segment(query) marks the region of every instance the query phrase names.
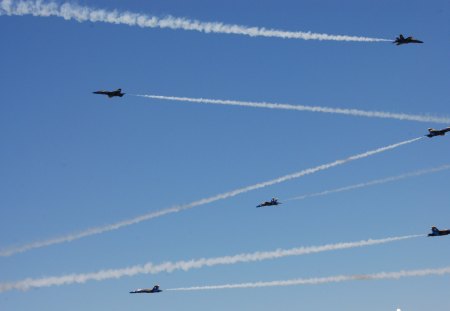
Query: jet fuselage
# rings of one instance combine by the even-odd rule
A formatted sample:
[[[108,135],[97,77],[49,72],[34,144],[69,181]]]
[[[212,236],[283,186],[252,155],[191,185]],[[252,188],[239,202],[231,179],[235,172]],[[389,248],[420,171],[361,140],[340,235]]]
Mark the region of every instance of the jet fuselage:
[[[424,42],[419,40],[412,38],[414,37],[410,37],[404,38],[403,34],[402,36],[401,34],[400,36],[396,38],[393,42],[394,43],[397,45],[407,44],[412,43],[422,43]]]
[[[160,287],[157,285],[155,286],[151,289],[138,289],[130,292],[128,292],[132,294],[139,293],[157,293],[162,292],[162,290],[158,288]]]
[[[445,136],[447,132],[449,132],[450,131],[450,127],[440,130],[431,129],[428,129],[429,133],[430,134],[426,135],[427,137],[431,138],[437,136]]]
[[[107,95],[109,98],[116,97],[122,97],[126,94],[121,92],[123,91],[120,88],[114,91],[107,91],[103,90],[92,92],[95,94],[103,95]]]
[[[440,236],[450,235],[450,229],[444,230],[440,230],[435,227],[432,227],[432,233],[428,234],[429,237]]]

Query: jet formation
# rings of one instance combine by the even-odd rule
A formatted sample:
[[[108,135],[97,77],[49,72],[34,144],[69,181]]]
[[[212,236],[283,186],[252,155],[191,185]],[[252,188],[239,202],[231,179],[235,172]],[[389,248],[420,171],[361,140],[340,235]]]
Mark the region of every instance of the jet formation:
[[[436,130],[431,128],[428,129],[429,133],[430,134],[424,135],[430,138],[437,136],[445,136],[446,133],[450,131],[450,127],[445,128],[440,130]]]
[[[393,41],[394,44],[399,45],[413,43],[422,43],[424,42],[416,39],[415,39],[412,37],[411,36],[406,38],[401,34],[394,40],[396,41]]]
[[[414,43],[423,43],[423,41],[415,39],[411,36],[405,38],[401,33],[393,42],[394,44],[399,45]],[[115,97],[123,97],[126,93],[122,93],[122,89],[120,87],[118,90],[112,91],[101,90],[93,92],[94,94],[105,95],[110,98]],[[143,293],[148,293],[150,294],[162,292],[159,285],[156,285],[152,288],[137,289],[129,292],[130,294]],[[437,130],[429,127],[428,132],[429,132],[426,136],[430,138],[437,136],[445,136],[446,132],[450,132],[450,127],[449,127],[439,130]],[[434,237],[439,236],[450,235],[450,229],[440,230],[436,227],[434,225],[431,229],[432,232],[427,235],[430,237]],[[269,201],[265,201],[255,207],[259,208],[261,207],[276,206],[282,204],[277,198],[273,198]]]
[[[273,198],[269,201],[267,201],[263,202],[257,206],[257,208],[262,207],[271,206],[275,206],[283,203],[279,202],[277,198]]]
[[[428,237],[434,237],[441,236],[450,235],[450,229],[443,230],[439,230],[437,227],[433,226],[431,229],[432,232],[428,234]],[[143,293],[150,293],[150,294],[162,292],[159,285],[155,285],[152,289],[138,289],[129,292],[130,294]],[[276,198],[272,198],[272,200],[261,203],[258,207],[267,206],[277,205],[280,204]]]
[[[159,285],[155,285],[152,289],[137,289],[133,291],[129,292],[130,294],[141,293],[158,293],[163,291],[159,288]]]
[[[106,95],[110,98],[115,97],[122,97],[126,94],[124,93],[122,93],[122,89],[120,88],[114,91],[111,91],[101,90],[93,92],[93,94]]]
[[[443,230],[439,230],[437,227],[433,226],[431,229],[432,231],[433,232],[427,235],[430,237],[439,236],[450,235],[450,229]]]

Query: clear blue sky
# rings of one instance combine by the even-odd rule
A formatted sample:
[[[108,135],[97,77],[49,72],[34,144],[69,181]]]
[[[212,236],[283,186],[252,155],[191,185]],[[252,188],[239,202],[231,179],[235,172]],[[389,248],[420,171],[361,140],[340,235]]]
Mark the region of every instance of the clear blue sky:
[[[402,33],[422,39],[426,44],[397,47],[389,43],[356,43],[289,40],[142,28],[96,23],[79,23],[58,18],[0,17],[0,80],[2,93],[0,108],[0,244],[2,248],[83,230],[256,183],[425,134],[432,124],[284,111],[152,101],[130,96],[112,100],[90,93],[95,90],[122,88],[125,92],[288,103],[449,116],[450,2],[442,0],[431,1],[300,1],[270,0],[248,1],[164,0],[144,1],[90,0],[78,4],[108,9],[128,10],[159,16],[172,16],[289,30],[390,38]],[[364,189],[284,204],[280,209],[255,209],[256,204],[273,196],[285,198],[449,163],[447,137],[427,140],[306,177],[105,234],[0,259],[0,283],[26,278],[87,272],[144,263],[228,255],[244,252],[349,241],[428,232],[430,226],[450,227],[448,171]],[[183,310],[339,310],[356,311],[449,309],[448,276],[279,288],[245,289],[184,293],[166,292],[159,295],[128,295],[128,290],[160,284],[162,288],[257,281],[441,267],[449,265],[449,239],[422,239],[391,244],[255,263],[128,278],[0,294],[0,310]]]

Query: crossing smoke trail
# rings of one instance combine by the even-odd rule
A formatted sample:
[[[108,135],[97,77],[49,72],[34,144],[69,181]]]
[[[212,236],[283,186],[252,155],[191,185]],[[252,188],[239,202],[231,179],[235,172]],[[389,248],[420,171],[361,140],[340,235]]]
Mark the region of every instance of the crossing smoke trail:
[[[450,274],[450,267],[443,267],[445,268],[414,270],[406,270],[395,272],[382,272],[373,274],[351,275],[340,275],[328,277],[312,278],[298,279],[262,282],[232,284],[205,286],[200,286],[180,288],[166,289],[169,291],[187,291],[210,290],[246,288],[276,287],[283,286],[308,285],[315,285],[331,283],[337,283],[349,281],[366,280],[377,280],[398,279],[406,277],[419,277],[436,275],[439,276]]]
[[[396,176],[389,177],[382,179],[375,180],[367,182],[330,190],[309,194],[304,195],[286,199],[282,201],[285,201],[301,200],[312,197],[324,196],[330,194],[347,191],[387,183],[409,178],[412,177],[416,177],[441,171],[450,169],[450,165],[444,165],[439,167],[428,169],[421,170],[417,171]]]
[[[81,232],[67,235],[46,240],[35,242],[17,247],[6,249],[0,251],[0,256],[5,257],[24,252],[29,250],[72,241],[82,238],[114,230],[139,223],[148,220],[164,216],[165,215],[175,213],[217,201],[222,200],[236,196],[240,194],[270,186],[308,175],[337,166],[353,161],[364,158],[393,149],[397,148],[401,146],[415,142],[423,138],[423,137],[413,139],[383,147],[370,151],[352,156],[345,159],[339,160],[326,164],[320,165],[316,167],[307,169],[264,182],[252,185],[192,202],[188,204],[177,206],[146,214],[112,224],[91,228]]]
[[[143,265],[138,265],[121,269],[102,270],[94,273],[74,274],[56,277],[48,277],[37,279],[27,279],[17,282],[0,284],[0,292],[16,289],[17,290],[26,290],[33,288],[56,286],[67,285],[77,283],[84,283],[91,280],[99,281],[109,279],[115,279],[127,276],[129,277],[140,274],[155,274],[163,272],[169,273],[179,270],[187,271],[193,269],[197,269],[219,265],[230,265],[240,263],[254,262],[266,260],[271,260],[291,256],[297,256],[336,250],[347,249],[381,244],[421,237],[425,235],[410,235],[408,236],[394,237],[382,239],[372,239],[353,242],[330,244],[319,246],[302,247],[287,249],[279,249],[272,251],[245,253],[229,256],[209,258],[203,258],[194,260],[171,262],[166,262],[159,264],[147,263]]]
[[[143,95],[137,94],[133,96],[155,99],[173,101],[178,101],[205,104],[226,105],[259,108],[274,109],[300,111],[336,114],[348,115],[352,116],[374,118],[393,119],[407,121],[411,121],[446,124],[450,123],[450,117],[440,117],[425,115],[418,115],[399,113],[395,113],[379,111],[369,111],[354,109],[337,108],[314,106],[297,105],[278,103],[256,102],[228,100],[197,98],[182,97],[153,95]]]
[[[393,40],[356,36],[338,35],[334,35],[306,32],[296,32],[271,29],[260,27],[252,27],[214,22],[205,22],[169,16],[162,18],[137,13],[127,12],[110,11],[92,8],[69,3],[59,4],[55,2],[45,2],[40,0],[28,1],[2,0],[0,3],[0,15],[14,15],[18,16],[29,15],[44,17],[59,17],[68,20],[75,20],[79,22],[99,22],[132,26],[138,26],[144,28],[159,28],[178,29],[208,33],[214,33],[243,35],[253,37],[271,37],[289,39],[316,40],[348,41],[361,42],[390,42]]]

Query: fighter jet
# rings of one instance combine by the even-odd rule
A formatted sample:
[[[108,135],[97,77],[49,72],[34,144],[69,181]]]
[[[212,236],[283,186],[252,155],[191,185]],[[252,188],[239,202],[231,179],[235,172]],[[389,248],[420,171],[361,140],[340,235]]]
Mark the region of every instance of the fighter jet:
[[[116,97],[121,97],[125,95],[125,93],[122,93],[122,91],[120,87],[119,89],[118,89],[114,91],[108,91],[102,90],[93,92],[93,94],[107,95],[109,98]]]
[[[137,289],[133,291],[129,292],[129,293],[133,294],[138,293],[158,293],[163,291],[159,289],[159,285],[155,285],[152,289]]]
[[[450,235],[450,229],[444,230],[440,230],[436,227],[433,226],[431,229],[432,231],[432,233],[428,234],[429,237],[438,236]]]
[[[417,40],[410,36],[411,37],[403,38],[405,37],[401,34],[392,42],[398,45],[413,43],[423,43],[423,41]]]
[[[437,136],[445,136],[447,132],[449,132],[450,131],[450,127],[445,128],[440,130],[436,130],[431,128],[428,129],[429,133],[430,134],[424,135],[430,138]]]
[[[261,207],[270,206],[275,206],[283,203],[279,202],[277,198],[272,198],[271,201],[266,201],[258,205],[257,208]]]

